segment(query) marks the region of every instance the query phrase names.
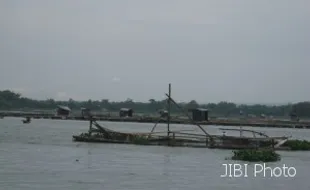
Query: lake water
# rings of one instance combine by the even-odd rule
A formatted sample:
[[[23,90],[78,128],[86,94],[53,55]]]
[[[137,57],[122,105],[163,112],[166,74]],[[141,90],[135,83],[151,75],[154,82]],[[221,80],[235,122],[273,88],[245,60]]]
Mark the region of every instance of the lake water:
[[[279,162],[266,164],[273,168],[285,165],[296,169],[296,176],[292,178],[281,176],[277,178],[271,177],[267,170],[265,178],[262,173],[255,177],[253,173],[254,164],[248,164],[248,177],[233,178],[219,177],[226,172],[221,164],[246,163],[224,159],[231,156],[231,151],[210,149],[162,147],[156,146],[147,146],[112,144],[96,144],[72,142],[72,135],[88,131],[88,123],[81,121],[37,120],[33,120],[31,124],[22,124],[21,118],[5,118],[0,120],[0,189],[7,190],[82,190],[86,189],[99,190],[105,189],[110,190],[145,190],[149,189],[182,190],[206,189],[211,190],[231,190],[235,189],[242,190],[272,190],[276,189],[287,190],[297,189],[302,190],[310,190],[309,178],[310,170],[310,152],[279,152],[283,159]],[[291,135],[296,138],[310,139],[310,130],[304,129],[280,129],[254,128],[260,131],[279,136],[286,135]],[[143,131],[148,132],[154,124],[98,122],[118,131]],[[218,133],[218,127],[211,126],[205,128],[212,133]],[[173,125],[172,128],[192,128],[195,126]],[[160,126],[158,130],[164,130],[164,126]]]

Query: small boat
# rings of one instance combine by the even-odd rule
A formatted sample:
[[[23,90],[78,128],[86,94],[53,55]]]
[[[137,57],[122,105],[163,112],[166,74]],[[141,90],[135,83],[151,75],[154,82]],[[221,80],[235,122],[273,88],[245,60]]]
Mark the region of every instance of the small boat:
[[[31,122],[31,118],[29,117],[25,117],[27,118],[21,121],[25,124],[27,124]]]

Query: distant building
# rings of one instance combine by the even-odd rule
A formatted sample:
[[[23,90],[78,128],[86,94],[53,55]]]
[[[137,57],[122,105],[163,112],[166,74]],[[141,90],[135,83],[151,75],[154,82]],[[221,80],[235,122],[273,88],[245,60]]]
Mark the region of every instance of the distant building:
[[[290,116],[291,121],[299,121],[299,118],[296,113],[291,113]]]
[[[83,118],[91,116],[91,110],[87,108],[81,108],[81,113],[82,117],[85,117]]]
[[[121,108],[119,114],[120,117],[132,117],[133,115],[133,109],[129,108]]]
[[[56,115],[59,116],[63,116],[68,117],[70,115],[71,109],[69,107],[65,106],[58,106],[56,110]]]
[[[208,118],[208,109],[202,108],[197,108],[193,109],[188,110],[192,112],[192,119],[195,121],[206,121],[210,120]]]
[[[250,118],[255,118],[258,117],[254,114],[248,114],[247,117]]]
[[[161,115],[159,116],[164,118],[167,117],[168,117],[168,111],[166,110],[160,110],[157,112]]]

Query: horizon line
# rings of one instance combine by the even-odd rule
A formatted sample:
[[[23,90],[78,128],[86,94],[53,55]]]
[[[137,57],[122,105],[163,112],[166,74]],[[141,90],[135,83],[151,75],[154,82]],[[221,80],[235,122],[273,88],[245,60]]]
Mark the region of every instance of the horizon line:
[[[20,94],[20,97],[38,101],[44,101],[52,99],[57,102],[68,101],[71,99],[74,101],[79,102],[84,102],[89,100],[93,101],[97,101],[108,100],[109,102],[113,102],[117,103],[126,102],[127,99],[131,99],[133,102],[138,103],[149,103],[149,101],[143,101],[135,100],[131,98],[128,98],[124,100],[111,100],[107,98],[97,99],[81,99],[77,100],[72,98],[69,98],[65,100],[63,98],[63,100],[55,98],[47,98],[43,99],[39,98],[33,98],[25,96],[23,96],[23,93],[8,89],[4,89],[6,90],[0,90],[1,91],[9,91],[18,94]],[[198,105],[217,104],[222,103],[220,102],[232,103],[236,105],[257,105],[276,106],[287,105],[294,104],[302,102],[310,102],[310,101],[305,100],[301,101],[294,101],[296,102],[291,101],[279,103],[275,102],[271,103],[272,102],[242,102],[244,103],[238,102],[227,101],[223,100],[214,102],[199,102],[196,100],[194,100]],[[190,101],[177,101],[175,102],[182,103],[188,103],[192,101],[192,100],[188,100]],[[157,100],[154,98],[150,98],[149,100],[153,99],[156,101],[162,101],[166,99]]]

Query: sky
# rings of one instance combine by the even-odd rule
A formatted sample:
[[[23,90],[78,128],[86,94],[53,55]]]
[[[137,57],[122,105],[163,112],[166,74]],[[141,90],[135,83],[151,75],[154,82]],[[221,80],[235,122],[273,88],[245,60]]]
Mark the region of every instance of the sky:
[[[59,100],[67,100],[71,98],[78,100],[95,100],[108,99],[112,101],[120,101],[130,98],[136,101],[147,101],[152,98],[162,100],[170,82],[172,86],[172,97],[178,101],[186,101],[195,100],[200,103],[227,101],[238,103],[284,103],[310,100],[309,76],[310,68],[310,0],[154,0],[55,0],[51,1],[41,0],[1,0],[0,5],[0,90],[9,89],[20,93],[24,96],[39,99],[53,98]]]

